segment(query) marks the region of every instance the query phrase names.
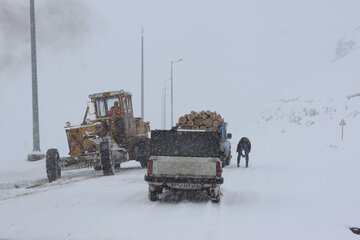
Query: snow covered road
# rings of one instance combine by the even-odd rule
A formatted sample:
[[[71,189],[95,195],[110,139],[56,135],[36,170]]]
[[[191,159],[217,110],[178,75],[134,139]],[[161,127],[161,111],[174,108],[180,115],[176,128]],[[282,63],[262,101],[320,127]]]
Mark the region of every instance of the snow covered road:
[[[253,138],[254,146],[248,170],[243,167],[237,168],[233,156],[232,164],[224,169],[225,182],[222,186],[223,195],[220,204],[212,204],[203,193],[198,195],[177,193],[167,193],[157,202],[150,202],[147,198],[147,185],[143,178],[146,170],[140,168],[137,162],[130,162],[113,176],[102,176],[101,172],[89,170],[80,170],[65,172],[62,179],[49,184],[44,178],[29,181],[17,186],[4,182],[0,183],[0,239],[7,239],[278,239],[353,239],[357,237],[348,230],[348,226],[360,225],[360,209],[357,205],[360,200],[360,193],[355,190],[359,179],[358,175],[360,164],[357,160],[359,156],[358,152],[350,150],[342,146],[328,145],[317,138],[305,141],[306,137],[290,137],[293,133],[280,133],[276,135],[272,134],[270,139],[264,135],[257,139]],[[277,147],[286,143],[286,149],[275,151]],[[39,171],[45,170],[39,166]]]

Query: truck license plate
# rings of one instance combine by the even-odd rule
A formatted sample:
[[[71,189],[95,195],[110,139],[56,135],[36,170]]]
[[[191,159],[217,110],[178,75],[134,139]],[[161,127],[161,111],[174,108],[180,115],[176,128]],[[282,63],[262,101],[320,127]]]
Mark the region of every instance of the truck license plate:
[[[201,184],[185,183],[170,183],[167,185],[171,188],[186,189],[199,189],[201,188]]]

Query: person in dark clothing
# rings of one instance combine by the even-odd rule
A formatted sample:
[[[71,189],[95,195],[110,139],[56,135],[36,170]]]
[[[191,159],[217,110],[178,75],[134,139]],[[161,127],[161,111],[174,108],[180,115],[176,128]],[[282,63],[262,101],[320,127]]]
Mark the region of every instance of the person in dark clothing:
[[[108,112],[108,116],[112,117],[115,116],[120,116],[121,114],[121,110],[119,106],[119,102],[117,101],[115,101],[114,104]]]
[[[237,146],[237,154],[238,152],[237,161],[237,167],[241,166],[240,165],[240,160],[241,156],[246,158],[246,168],[248,167],[249,157],[249,153],[251,150],[251,144],[248,138],[244,137],[242,137],[239,142]],[[243,153],[244,151],[244,155]]]

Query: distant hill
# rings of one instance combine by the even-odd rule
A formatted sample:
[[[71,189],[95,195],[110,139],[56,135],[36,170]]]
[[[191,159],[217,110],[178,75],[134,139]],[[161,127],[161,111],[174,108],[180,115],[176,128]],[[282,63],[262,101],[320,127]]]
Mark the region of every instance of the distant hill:
[[[356,93],[340,98],[312,99],[305,99],[298,97],[291,99],[282,99],[269,103],[264,111],[260,115],[259,123],[274,122],[290,123],[290,124],[309,127],[316,124],[334,120],[335,121],[339,121],[342,119],[349,119],[360,118],[360,93]]]

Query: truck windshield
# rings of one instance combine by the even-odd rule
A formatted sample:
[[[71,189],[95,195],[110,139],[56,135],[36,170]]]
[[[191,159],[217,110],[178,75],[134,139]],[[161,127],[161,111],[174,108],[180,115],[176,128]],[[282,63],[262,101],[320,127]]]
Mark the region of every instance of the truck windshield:
[[[113,105],[114,107],[114,103],[117,101],[119,104],[119,98],[116,96],[112,97],[104,98],[98,98],[96,101],[97,114],[100,118],[101,117],[107,116],[108,112]]]

